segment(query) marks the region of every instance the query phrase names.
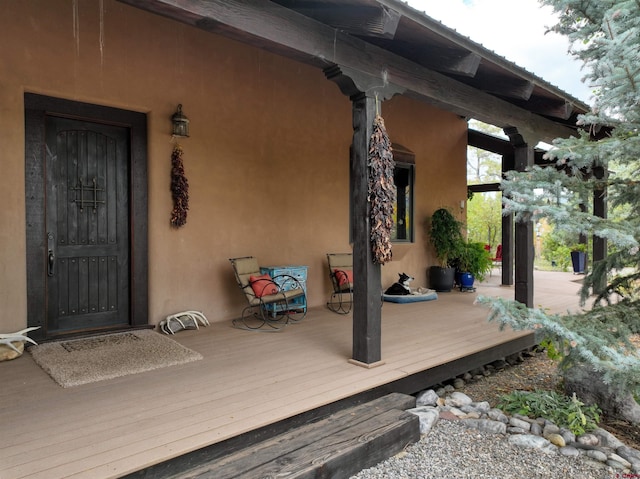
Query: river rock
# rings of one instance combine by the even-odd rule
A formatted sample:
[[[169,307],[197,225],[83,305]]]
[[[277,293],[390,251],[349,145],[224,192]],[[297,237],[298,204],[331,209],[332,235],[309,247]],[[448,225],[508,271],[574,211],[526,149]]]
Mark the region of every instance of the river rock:
[[[539,435],[538,436],[542,435],[542,429],[541,425],[537,422],[533,422],[531,425],[530,432],[535,435]]]
[[[514,445],[520,447],[535,449],[548,453],[555,452],[553,448],[550,449],[551,443],[546,439],[542,437],[529,434],[525,434],[521,435],[513,435],[509,436],[508,441],[509,443]]]
[[[588,446],[596,446],[599,444],[599,440],[597,436],[593,434],[587,433],[577,436],[576,441],[579,443]]]
[[[593,431],[593,434],[599,437],[601,445],[609,447],[615,449],[625,445],[621,441],[617,439],[614,435],[605,430],[601,428],[598,428]]]
[[[572,457],[576,457],[580,455],[580,451],[574,447],[570,446],[564,446],[559,449],[559,453],[562,455]]]
[[[415,407],[417,408],[408,409],[407,412],[411,413],[419,417],[420,425],[420,434],[428,434],[432,427],[437,423],[440,413],[438,407],[427,406]]]
[[[453,387],[456,389],[460,389],[464,388],[465,384],[466,384],[464,380],[461,378],[455,378],[452,383]]]
[[[589,450],[585,451],[585,455],[588,457],[603,463],[607,461],[607,455],[603,452],[599,450],[595,449],[593,450]]]
[[[505,423],[500,422],[487,419],[466,419],[462,421],[464,425],[470,428],[475,429],[492,434],[506,434],[507,431],[507,427]]]
[[[544,426],[543,431],[543,436],[546,436],[545,437],[550,434],[560,434],[560,429],[559,427],[552,423],[548,423]]]
[[[423,406],[436,406],[438,403],[439,395],[432,389],[428,389],[430,390],[423,391],[418,394],[416,398],[416,407]]]
[[[614,453],[612,453],[608,455],[608,461],[614,461],[622,465],[624,469],[626,469],[630,468],[632,464],[628,461],[619,455]]]
[[[483,414],[487,414],[491,409],[490,403],[486,401],[482,401],[480,402],[473,402],[471,405],[473,408]]]
[[[523,420],[516,417],[512,417],[509,421],[509,425],[513,427],[519,428],[525,431],[530,431],[531,425],[529,422]]]
[[[562,435],[553,433],[554,434],[548,434],[543,437],[556,446],[561,448],[566,446],[566,442],[563,436]]]
[[[636,463],[640,463],[640,451],[627,446],[621,446],[616,449],[616,453],[623,458],[633,464]]]
[[[487,414],[489,419],[507,424],[509,422],[509,418],[501,411],[498,409],[491,409]]]
[[[473,402],[471,398],[465,394],[457,391],[453,391],[445,401],[446,405],[459,408],[463,406],[471,404]]]

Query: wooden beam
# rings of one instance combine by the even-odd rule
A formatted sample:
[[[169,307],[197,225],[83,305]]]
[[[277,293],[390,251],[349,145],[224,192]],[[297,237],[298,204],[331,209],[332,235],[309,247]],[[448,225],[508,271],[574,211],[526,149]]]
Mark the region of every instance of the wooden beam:
[[[473,79],[473,86],[483,91],[506,98],[510,98],[525,101],[523,108],[527,105],[526,100],[530,100],[535,85],[530,81],[525,79],[513,78],[507,79],[494,75],[484,74],[481,69]],[[463,83],[471,84],[471,80],[462,79]]]
[[[514,285],[514,240],[514,215],[511,213],[507,215],[501,215],[502,219],[501,226],[502,259],[501,278],[501,285]],[[513,153],[502,156],[502,172],[503,176],[509,171],[513,169],[515,165]],[[504,213],[504,204],[502,204],[501,208]]]
[[[546,91],[553,92],[552,95],[562,98],[578,113],[585,113],[589,111],[589,105],[572,97],[559,88],[540,79],[534,74],[524,70],[505,58],[497,55],[492,51],[451,29],[435,19],[428,16],[423,12],[411,6],[405,2],[398,2],[398,0],[374,0],[379,4],[392,7],[398,11],[403,18],[402,22],[411,22],[435,35],[440,39],[444,39],[459,48],[468,50],[469,52],[489,59],[492,64],[521,78],[525,78]],[[537,96],[534,89],[534,96]]]
[[[333,64],[345,65],[374,77],[386,77],[388,81],[408,90],[406,95],[460,115],[503,127],[512,126],[522,127],[534,132],[543,140],[550,141],[557,137],[567,137],[576,133],[573,129],[534,114],[493,96],[421,66],[407,59],[286,8],[265,0],[137,0],[119,0],[125,3],[216,33],[227,36],[276,53],[324,68]]]
[[[353,347],[352,359],[362,364],[373,364],[381,361],[381,270],[380,265],[373,262],[370,244],[370,234],[371,230],[368,199],[368,146],[376,110],[376,99],[365,95],[361,95],[353,99],[353,139],[351,151],[351,181],[353,196],[352,228],[354,247],[353,252],[354,262]]]
[[[559,101],[534,95],[526,101],[516,102],[514,103],[528,110],[548,117],[559,118],[567,121],[575,111],[574,105],[566,101]]]
[[[608,174],[607,169],[601,166],[597,166],[593,168],[593,173],[596,179],[602,180],[602,187],[594,189],[593,196],[593,215],[602,218],[607,218],[607,194],[606,181]],[[593,262],[603,261],[607,255],[607,238],[594,235],[592,236]],[[606,278],[599,284],[594,285],[595,292],[600,294],[606,287]]]
[[[515,300],[521,302],[530,308],[534,306],[533,289],[533,267],[534,255],[533,232],[533,223],[529,215],[525,215],[524,217],[516,221],[515,228]],[[524,171],[534,163],[534,149],[526,143],[524,139],[515,128],[506,132],[515,148],[515,170],[520,172]]]
[[[449,46],[403,41],[396,39],[393,42],[393,48],[407,52],[404,57],[426,68],[443,73],[456,75],[466,77],[474,77],[478,70],[482,57],[479,55],[462,48],[454,48]],[[387,41],[375,40],[375,44],[384,49],[391,49],[391,42]]]
[[[334,66],[325,70],[326,77],[337,84],[344,95],[348,96],[352,102],[353,126],[353,137],[350,158],[350,180],[352,199],[351,227],[353,242],[354,291],[353,296],[353,343],[352,362],[367,367],[381,365],[381,290],[381,266],[373,261],[371,242],[370,205],[368,196],[369,178],[368,156],[370,140],[377,108],[376,102],[388,99],[400,92],[392,85],[382,86],[378,77],[371,77],[345,67]]]
[[[514,284],[514,244],[515,240],[514,229],[514,223],[513,214],[503,215],[501,221],[502,225],[501,235],[502,251],[501,280],[501,284],[510,286]]]
[[[468,132],[468,145],[498,154],[503,155],[509,155],[513,153],[513,147],[508,140],[491,135],[477,130],[469,129]]]
[[[329,5],[315,2],[303,3],[293,2],[290,8],[301,14],[341,30],[357,36],[390,38],[394,38],[400,19],[400,14],[393,9],[379,5],[375,6],[359,6],[334,4]]]
[[[489,192],[500,191],[500,187],[501,183],[497,182],[495,183],[478,184],[468,185],[467,187],[468,191],[475,193],[480,193]]]

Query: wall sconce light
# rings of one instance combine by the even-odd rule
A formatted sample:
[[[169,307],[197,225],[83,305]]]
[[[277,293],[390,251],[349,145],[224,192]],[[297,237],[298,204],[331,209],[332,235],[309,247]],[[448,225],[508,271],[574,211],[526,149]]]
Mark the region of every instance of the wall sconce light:
[[[173,137],[184,138],[189,137],[189,119],[183,114],[182,109],[182,104],[179,104],[176,112],[172,115],[171,119],[172,125],[172,133]]]
[[[462,200],[460,202],[460,209],[463,210],[464,210],[465,206],[465,202],[466,201]]]

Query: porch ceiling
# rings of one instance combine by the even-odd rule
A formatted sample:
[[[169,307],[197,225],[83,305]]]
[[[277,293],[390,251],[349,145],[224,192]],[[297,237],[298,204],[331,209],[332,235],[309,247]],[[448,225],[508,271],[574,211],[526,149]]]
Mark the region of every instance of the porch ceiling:
[[[588,111],[587,105],[540,78],[398,0],[207,0],[119,0],[125,3],[216,33],[224,35],[324,69],[336,65],[347,67],[374,77],[379,76],[403,88],[408,95],[469,118],[475,118],[501,127],[514,126],[535,134],[538,139],[547,141],[574,133],[577,115]]]

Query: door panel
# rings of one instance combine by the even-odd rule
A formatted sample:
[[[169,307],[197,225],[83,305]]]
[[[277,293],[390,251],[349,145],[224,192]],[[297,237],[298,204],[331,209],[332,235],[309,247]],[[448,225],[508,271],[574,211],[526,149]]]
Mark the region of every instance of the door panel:
[[[148,308],[147,114],[30,93],[25,93],[25,180],[27,296],[27,326],[39,328],[29,334],[36,341],[56,338],[74,333],[147,327],[149,321]]]
[[[129,132],[127,128],[47,115],[45,122],[46,150],[46,191],[47,277],[46,282],[47,298],[46,327],[49,334],[54,335],[77,331],[126,326],[130,324],[129,301],[130,290],[129,277],[130,260],[129,203]]]

